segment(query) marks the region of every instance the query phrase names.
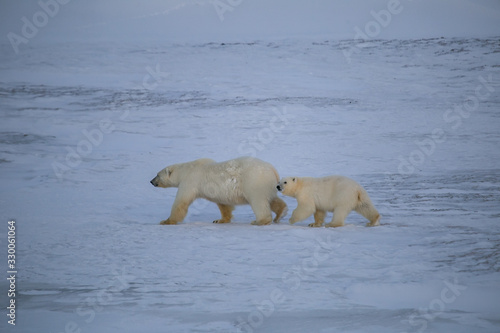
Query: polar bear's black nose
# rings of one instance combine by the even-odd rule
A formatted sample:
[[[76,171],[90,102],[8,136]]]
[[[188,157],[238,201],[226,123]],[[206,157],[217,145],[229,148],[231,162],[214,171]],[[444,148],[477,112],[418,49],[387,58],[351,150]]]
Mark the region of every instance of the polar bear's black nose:
[[[276,187],[278,191],[281,191],[281,189],[280,185],[276,185],[278,186]]]
[[[156,183],[155,185],[154,179],[150,181],[151,184],[156,187],[157,185]]]

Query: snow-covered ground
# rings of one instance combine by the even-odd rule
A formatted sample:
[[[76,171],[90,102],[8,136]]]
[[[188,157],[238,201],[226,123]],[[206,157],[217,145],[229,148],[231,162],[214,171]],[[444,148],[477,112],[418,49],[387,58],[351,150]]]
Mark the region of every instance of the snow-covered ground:
[[[498,332],[500,328],[500,38],[470,39],[439,38],[415,40],[327,40],[289,39],[270,42],[186,44],[96,43],[30,44],[16,56],[7,44],[0,53],[0,204],[2,271],[7,272],[7,221],[14,218],[17,228],[16,327],[7,324],[8,280],[0,280],[1,332]],[[216,205],[202,200],[194,202],[183,225],[161,226],[157,223],[168,216],[176,191],[153,188],[148,181],[166,165],[206,157],[221,161],[250,154],[273,164],[282,175],[313,176],[340,174],[354,178],[366,188],[382,216],[381,227],[366,228],[364,219],[353,212],[342,229],[307,228],[308,220],[290,227],[287,221],[297,202],[285,197],[290,213],[281,224],[261,227],[249,225],[253,215],[249,206],[237,207],[233,224],[212,225],[219,213]]]

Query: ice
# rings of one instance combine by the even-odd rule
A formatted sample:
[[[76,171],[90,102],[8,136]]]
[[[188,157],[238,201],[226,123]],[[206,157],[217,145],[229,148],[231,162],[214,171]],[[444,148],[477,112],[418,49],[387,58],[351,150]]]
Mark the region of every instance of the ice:
[[[32,44],[14,57],[4,47],[0,54],[0,138],[1,220],[17,220],[18,279],[16,328],[7,324],[5,313],[0,321],[1,332],[497,332],[500,328],[500,247],[499,88],[499,38],[457,38],[346,40],[289,38],[271,41],[193,43],[107,42]],[[176,226],[157,225],[168,216],[176,191],[153,188],[148,181],[167,165],[205,157],[221,161],[248,154],[272,163],[283,176],[323,176],[336,173],[354,178],[366,188],[382,217],[380,227],[367,228],[362,217],[352,212],[343,228],[308,228],[311,219],[292,226],[286,223],[297,201],[284,197],[291,211],[281,224],[260,227],[249,225],[254,218],[249,206],[236,207],[231,225],[211,224],[220,214],[215,204],[200,200],[194,202],[184,223]],[[2,305],[8,304],[6,279],[0,283]],[[348,59],[344,50],[357,49]],[[6,237],[0,243],[6,254]]]

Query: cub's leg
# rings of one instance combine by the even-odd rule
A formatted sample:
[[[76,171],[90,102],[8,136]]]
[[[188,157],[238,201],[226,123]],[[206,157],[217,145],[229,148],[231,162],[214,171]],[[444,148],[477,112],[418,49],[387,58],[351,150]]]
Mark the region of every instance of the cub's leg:
[[[315,213],[316,208],[314,202],[312,201],[301,201],[297,200],[298,202],[297,208],[293,211],[291,218],[289,220],[290,224],[293,224],[297,222],[302,221],[306,219],[310,216]]]
[[[273,222],[275,223],[279,223],[280,219],[287,214],[288,210],[288,208],[286,204],[283,200],[278,197],[274,197],[270,203],[271,209],[276,215]]]
[[[233,216],[232,215],[232,211],[234,210],[234,206],[221,204],[217,204],[220,210],[221,214],[221,218],[217,220],[214,220],[213,223],[230,223]]]
[[[344,226],[344,221],[345,219],[349,214],[351,210],[345,209],[340,209],[338,208],[334,210],[334,215],[331,222],[327,224],[326,223],[326,227],[339,227]]]
[[[322,210],[318,210],[314,213],[314,217],[315,221],[316,222],[309,224],[309,227],[320,227],[323,225],[325,216],[326,216],[326,211]]]

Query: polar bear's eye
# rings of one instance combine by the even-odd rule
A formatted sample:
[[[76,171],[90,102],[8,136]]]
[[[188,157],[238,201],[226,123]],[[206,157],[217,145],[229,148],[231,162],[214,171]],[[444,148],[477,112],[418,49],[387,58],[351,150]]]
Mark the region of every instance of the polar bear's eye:
[[[286,180],[285,182],[284,180],[284,184],[287,184]]]

